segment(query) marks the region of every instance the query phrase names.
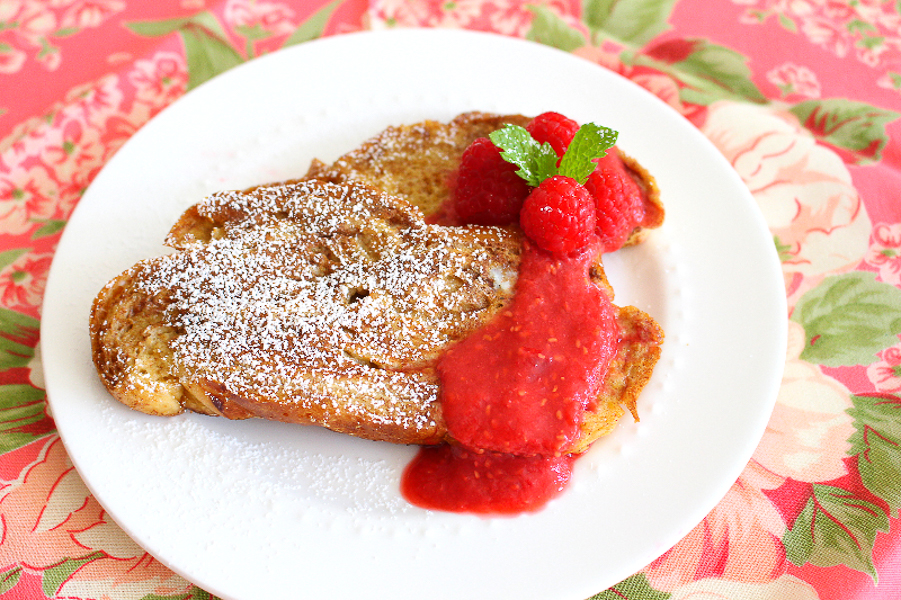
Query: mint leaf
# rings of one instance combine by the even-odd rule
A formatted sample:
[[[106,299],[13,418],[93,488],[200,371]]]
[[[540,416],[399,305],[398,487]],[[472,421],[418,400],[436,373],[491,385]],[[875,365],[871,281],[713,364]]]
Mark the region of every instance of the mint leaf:
[[[579,128],[563,157],[558,170],[558,174],[569,177],[583,185],[596,166],[593,161],[606,155],[606,150],[615,145],[618,137],[618,132],[606,127],[599,126],[593,123],[587,123]]]
[[[490,140],[502,150],[501,156],[507,161],[519,167],[517,174],[531,186],[536,187],[545,179],[557,174],[556,164],[558,157],[549,143],[539,144],[524,127],[509,124],[504,127],[489,134]]]
[[[572,178],[583,185],[596,166],[594,161],[605,156],[608,149],[615,145],[618,137],[617,131],[588,122],[579,128],[557,167],[558,157],[552,146],[546,142],[541,144],[535,140],[527,130],[521,126],[509,124],[489,134],[490,140],[502,150],[501,155],[506,161],[519,167],[517,174],[533,187],[537,187],[543,180],[556,175],[560,175]]]

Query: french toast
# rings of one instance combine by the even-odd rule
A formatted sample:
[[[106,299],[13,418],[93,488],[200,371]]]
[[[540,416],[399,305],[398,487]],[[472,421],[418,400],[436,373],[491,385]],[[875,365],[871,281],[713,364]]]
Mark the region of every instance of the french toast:
[[[441,214],[448,204],[447,200],[454,186],[454,177],[464,151],[476,138],[487,137],[492,132],[508,124],[525,127],[531,119],[521,115],[501,115],[479,112],[466,112],[447,122],[428,120],[413,124],[389,127],[328,165],[315,159],[306,176],[339,183],[356,181],[405,199],[421,209],[429,221],[453,222],[453,215]],[[638,161],[616,148],[618,154],[629,174],[641,189],[644,208],[644,219],[629,235],[624,245],[633,245],[641,242],[649,230],[659,227],[663,222],[665,214],[656,182],[652,176]]]
[[[403,131],[403,144],[389,148],[383,134],[328,166],[316,160],[304,179],[212,195],[185,211],[165,239],[176,252],[140,262],[108,283],[95,298],[89,319],[93,358],[103,384],[122,404],[152,415],[174,415],[186,410],[233,419],[258,418],[319,426],[363,438],[405,444],[432,445],[450,440],[441,409],[437,364],[446,349],[482,326],[507,305],[514,293],[522,247],[522,234],[517,228],[430,225],[425,215],[437,212],[447,195],[448,179],[468,140],[497,129],[500,117],[471,113],[453,120],[454,126],[425,124]],[[637,417],[636,400],[659,357],[663,333],[650,316],[633,307],[615,307],[623,341],[607,372],[597,400],[583,419],[580,437],[568,451],[578,453],[613,428],[627,410]],[[590,278],[613,300],[599,255],[590,269]],[[652,178],[645,173],[648,202],[659,204]]]

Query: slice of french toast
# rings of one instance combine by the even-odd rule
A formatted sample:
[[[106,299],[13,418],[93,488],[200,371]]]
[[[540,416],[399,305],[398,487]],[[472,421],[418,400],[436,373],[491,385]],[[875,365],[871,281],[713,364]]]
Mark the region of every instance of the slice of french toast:
[[[128,406],[150,414],[171,415],[186,409],[238,419],[253,417],[319,425],[361,437],[405,443],[436,443],[444,437],[434,366],[443,348],[481,325],[512,296],[519,256],[517,235],[499,228],[449,228],[426,225],[419,211],[402,200],[359,185],[340,185],[312,180],[280,186],[215,194],[189,209],[174,226],[166,242],[178,251],[141,262],[109,283],[97,297],[90,316],[93,353],[101,378],[115,397]]]
[[[473,113],[454,119],[455,125],[426,124],[403,129],[403,145],[388,144],[384,133],[327,167],[315,161],[306,179],[215,194],[186,210],[165,239],[175,253],[142,261],[107,284],[93,302],[90,323],[93,358],[101,379],[116,400],[147,414],[172,415],[187,410],[234,419],[254,417],[319,426],[364,438],[407,444],[438,444],[449,438],[441,410],[437,363],[446,348],[484,325],[510,301],[514,292],[522,246],[519,229],[475,226],[449,227],[429,224],[422,212],[434,212],[447,196],[448,180],[468,140],[497,129],[500,118]],[[578,441],[568,451],[581,452],[595,439],[610,432],[627,410],[637,417],[636,401],[659,357],[663,333],[651,317],[633,307],[616,308],[623,341],[608,371],[595,406],[586,414]],[[599,256],[589,275],[613,299]],[[652,177],[646,175],[654,202],[658,202]]]
[[[447,439],[441,411],[436,365],[444,349],[481,326],[506,305],[514,291],[521,250],[520,234],[516,230],[490,227],[446,227],[426,224],[420,212],[404,201],[360,185],[310,181],[215,194],[185,212],[166,239],[178,251],[142,261],[107,284],[93,303],[90,324],[93,354],[100,378],[117,400],[147,414],[170,415],[188,410],[235,419],[254,417],[321,426],[360,437],[399,443],[433,444]],[[611,367],[595,414],[586,420],[580,447],[609,430],[634,401],[656,362],[661,332],[651,318],[634,308],[618,309],[625,342]],[[610,293],[599,260],[591,270],[592,279]]]

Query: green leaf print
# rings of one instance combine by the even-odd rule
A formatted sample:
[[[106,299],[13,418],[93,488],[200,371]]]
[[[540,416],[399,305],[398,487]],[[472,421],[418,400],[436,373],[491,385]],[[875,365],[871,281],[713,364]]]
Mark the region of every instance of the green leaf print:
[[[52,420],[45,414],[45,393],[29,385],[0,385],[0,453],[5,453],[25,445],[53,431],[54,427]]]
[[[204,27],[222,39],[227,37],[224,29],[214,15],[208,11],[204,11],[189,17],[155,21],[148,21],[125,23],[126,27],[137,34],[146,37],[161,37],[180,30],[188,26],[194,25]]]
[[[182,38],[184,44],[189,75],[187,90],[192,89],[215,76],[243,62],[244,58],[232,47],[222,26],[212,13],[205,11],[191,17],[156,21],[133,22],[126,25],[130,30],[142,36],[155,37],[168,35],[177,31]]]
[[[33,240],[54,235],[63,230],[67,222],[63,220],[47,220],[41,227],[34,231],[31,237]]]
[[[877,574],[871,558],[876,534],[888,530],[889,520],[880,507],[860,498],[841,488],[819,484],[813,484],[813,494],[791,528],[783,537],[787,559],[797,566],[807,563],[822,567],[844,565],[868,574],[876,581]]]
[[[60,563],[47,569],[42,572],[42,587],[44,592],[47,597],[55,597],[60,588],[73,573],[86,564],[105,555],[102,552],[98,551],[88,556],[80,558],[73,558],[67,559]]]
[[[297,28],[288,38],[282,46],[285,47],[312,40],[321,37],[326,26],[334,10],[343,3],[343,0],[334,0],[320,9],[297,27]]]
[[[15,587],[20,579],[23,567],[17,566],[0,573],[0,594],[4,594]]]
[[[38,334],[39,324],[37,320],[29,316],[4,308],[0,308],[0,370],[27,366],[34,354],[34,344],[30,340],[36,341]]]
[[[253,40],[268,37],[262,30],[244,28],[236,32],[247,40],[247,56],[242,56],[233,46],[226,31],[214,14],[207,10],[190,17],[155,21],[132,22],[125,25],[137,35],[152,37],[164,36],[177,32],[181,37],[184,45],[189,77],[187,89],[191,90],[217,75],[234,67],[252,57]],[[334,0],[302,22],[285,41],[282,46],[289,46],[311,40],[321,35],[335,9],[344,1]]]
[[[874,273],[858,271],[824,279],[818,286],[804,294],[796,305],[791,319],[803,326],[805,333],[805,347],[801,354],[801,358],[811,363],[833,367],[840,366],[868,365],[874,362],[877,353],[896,343],[901,332],[901,290],[891,285],[876,281]]]
[[[766,98],[752,80],[747,57],[729,48],[712,43],[704,39],[670,39],[651,46],[642,52],[629,57],[633,65],[652,68],[668,75],[682,84],[680,94],[683,101],[700,105],[706,105],[725,98],[764,103]]]
[[[766,98],[751,80],[751,72],[747,65],[747,57],[729,48],[711,43],[705,40],[698,40],[692,52],[675,66],[680,70],[682,81],[691,87],[684,90],[685,100],[698,104],[707,104],[725,97],[735,97],[756,102],[764,102]]]
[[[621,42],[637,47],[643,46],[656,37],[670,28],[667,21],[677,0],[583,0],[582,21],[591,31],[595,40],[602,37],[611,37]]]
[[[856,431],[849,440],[852,446],[850,454],[857,456],[857,463],[862,482],[869,491],[887,503],[891,514],[897,515],[901,504],[901,460],[901,398],[894,396],[852,396],[853,408],[848,411],[853,418]]]
[[[4,269],[13,263],[17,259],[22,255],[26,253],[28,250],[24,248],[17,249],[9,250],[0,252],[0,270]]]
[[[589,600],[668,600],[673,594],[656,590],[652,587],[643,573],[639,573],[632,576],[609,589],[592,596]]]
[[[810,100],[795,105],[789,109],[799,120],[801,124],[818,138],[838,148],[845,149],[861,164],[880,160],[888,139],[885,125],[900,117],[901,113],[885,110],[862,102],[834,99]]]
[[[529,31],[525,34],[527,39],[553,47],[567,52],[571,52],[586,45],[587,41],[583,33],[577,29],[572,27],[546,6],[530,6],[529,9],[534,15]]]
[[[228,42],[212,34],[206,29],[192,24],[181,29],[180,32],[184,43],[189,74],[187,90],[190,90],[221,73],[245,61],[231,46]]]

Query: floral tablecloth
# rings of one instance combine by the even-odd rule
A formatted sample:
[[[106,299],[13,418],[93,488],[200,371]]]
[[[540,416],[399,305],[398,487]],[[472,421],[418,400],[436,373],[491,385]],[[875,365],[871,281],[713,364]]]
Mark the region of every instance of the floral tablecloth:
[[[759,202],[782,260],[788,304],[789,341],[783,382],[774,413],[755,455],[728,493],[706,519],[663,556],[610,590],[598,590],[597,599],[658,599],[852,600],[901,598],[901,216],[901,6],[894,0],[493,0],[330,0],[157,0],[153,3],[118,0],[0,0],[0,547],[0,600],[50,598],[170,599],[207,598],[211,595],[168,570],[127,537],[108,517],[72,468],[44,400],[39,334],[42,295],[55,248],[68,217],[99,170],[136,130],[185,92],[232,66],[293,43],[357,30],[415,26],[468,28],[527,38],[565,50],[633,80],[662,98],[700,129],[730,161]]]

